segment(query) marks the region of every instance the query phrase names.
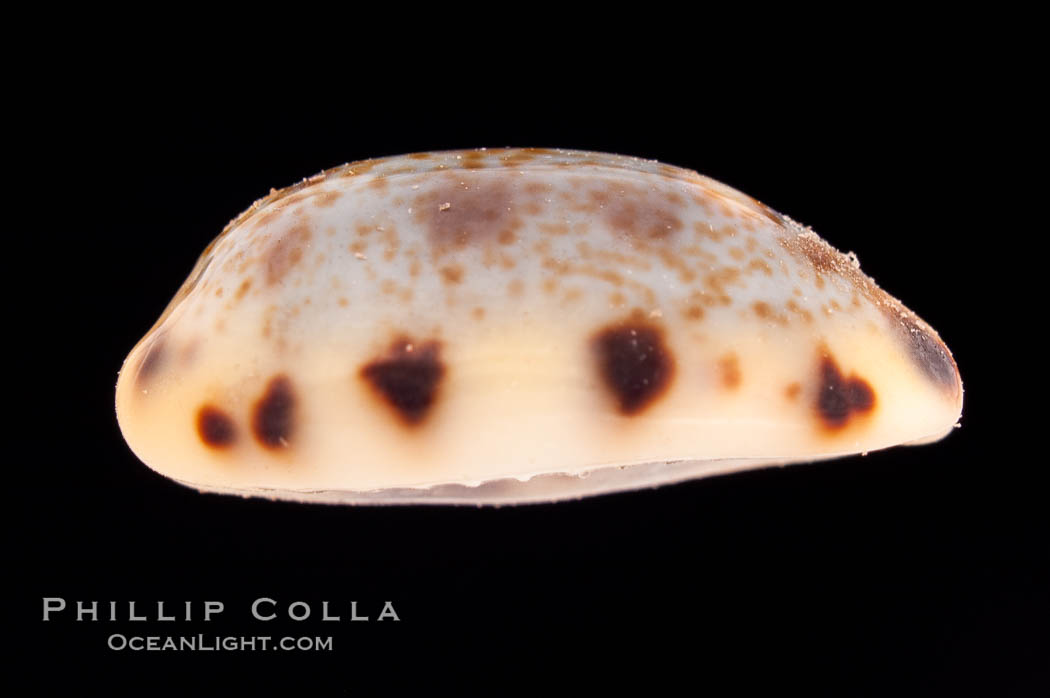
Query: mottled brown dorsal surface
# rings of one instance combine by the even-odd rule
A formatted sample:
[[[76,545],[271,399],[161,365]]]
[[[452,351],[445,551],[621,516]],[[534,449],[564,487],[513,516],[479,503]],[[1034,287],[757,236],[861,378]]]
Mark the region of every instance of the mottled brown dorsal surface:
[[[164,314],[126,360],[117,391],[118,419],[131,447],[156,470],[200,489],[336,502],[509,502],[556,499],[655,484],[764,464],[811,460],[937,438],[951,429],[961,410],[961,384],[951,355],[933,330],[861,272],[855,258],[838,253],[810,231],[727,186],[674,166],[615,155],[545,149],[506,149],[414,154],[347,164],[268,195],[232,221],[207,250]]]

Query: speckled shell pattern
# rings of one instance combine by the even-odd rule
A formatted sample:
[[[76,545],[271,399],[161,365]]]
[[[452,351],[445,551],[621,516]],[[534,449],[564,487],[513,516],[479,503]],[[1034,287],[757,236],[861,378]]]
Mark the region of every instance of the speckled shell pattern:
[[[538,149],[481,150],[404,155],[353,163],[320,174],[255,202],[214,240],[155,326],[130,353],[118,379],[116,412],[131,449],[156,471],[198,489],[310,501],[507,503],[552,500],[654,485],[761,465],[808,461],[937,439],[949,432],[961,414],[962,387],[954,361],[935,331],[861,273],[855,256],[840,254],[807,229],[743,194],[694,172],[652,161],[599,153]]]

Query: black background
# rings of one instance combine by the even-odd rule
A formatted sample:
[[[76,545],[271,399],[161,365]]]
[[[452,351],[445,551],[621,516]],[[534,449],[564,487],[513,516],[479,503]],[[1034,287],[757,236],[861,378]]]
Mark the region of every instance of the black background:
[[[41,310],[46,340],[23,352],[42,364],[26,413],[34,456],[19,460],[32,482],[12,498],[12,574],[21,593],[12,600],[26,662],[42,694],[70,686],[142,691],[186,684],[202,695],[295,683],[303,695],[347,695],[366,682],[401,688],[451,683],[464,689],[554,683],[567,668],[584,684],[684,677],[688,688],[707,693],[724,681],[744,693],[756,682],[842,695],[1046,695],[1049,519],[1035,475],[1043,466],[1018,449],[997,333],[987,319],[989,262],[980,236],[993,233],[975,209],[988,201],[987,139],[972,64],[952,67],[917,36],[899,36],[873,58],[819,56],[803,65],[727,66],[681,55],[646,64],[576,61],[509,68],[499,59],[429,65],[425,54],[408,71],[389,65],[306,82],[294,73],[140,72],[121,59],[77,68],[43,89],[49,106],[23,137],[41,154],[31,178],[54,229],[45,239],[51,263],[24,262],[24,288]],[[565,503],[493,509],[328,507],[199,494],[154,474],[124,446],[111,405],[120,362],[161,312],[211,237],[266,191],[350,160],[422,150],[509,145],[584,148],[658,159],[711,175],[812,227],[839,249],[856,251],[865,271],[937,329],[956,357],[967,393],[961,428],[941,443]],[[130,653],[105,649],[111,632],[334,635],[334,653]],[[224,601],[227,611],[215,623],[99,623],[39,620],[43,596],[89,601]],[[400,623],[254,622],[249,603],[260,596],[312,603],[316,617],[326,599],[347,618],[349,600],[375,615],[383,600],[393,600]]]

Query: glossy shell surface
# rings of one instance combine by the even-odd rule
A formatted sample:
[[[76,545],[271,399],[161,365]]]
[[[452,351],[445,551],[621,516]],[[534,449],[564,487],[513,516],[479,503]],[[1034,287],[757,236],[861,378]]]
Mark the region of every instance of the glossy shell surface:
[[[553,500],[648,486],[762,465],[809,461],[941,438],[958,422],[963,392],[954,360],[934,330],[863,275],[855,258],[835,251],[812,232],[732,188],[682,168],[621,156],[564,150],[508,149],[415,154],[347,164],[272,193],[232,221],[204,254],[163,315],[128,356],[118,379],[116,401],[119,424],[133,452],[158,472],[201,490],[312,501],[356,503],[506,503]]]

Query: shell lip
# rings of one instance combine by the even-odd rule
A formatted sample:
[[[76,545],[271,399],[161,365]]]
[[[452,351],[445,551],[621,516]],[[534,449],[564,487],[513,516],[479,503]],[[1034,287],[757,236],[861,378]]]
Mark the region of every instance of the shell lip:
[[[625,466],[619,465],[603,466],[581,473],[552,472],[522,477],[505,477],[467,483],[447,483],[366,490],[311,489],[293,490],[261,487],[245,488],[204,485],[174,478],[176,482],[199,491],[311,503],[379,505],[453,505],[492,506],[547,503],[629,491],[654,488],[704,476],[804,462],[758,458],[743,459],[660,461]]]
[[[309,488],[291,490],[267,487],[241,488],[207,485],[174,478],[180,484],[200,491],[281,500],[329,504],[392,505],[450,505],[497,506],[515,504],[536,504],[579,499],[601,495],[655,488],[695,479],[732,474],[739,471],[790,465],[810,464],[842,457],[867,454],[850,451],[817,454],[803,458],[752,457],[742,458],[661,460],[644,463],[600,465],[580,473],[551,472],[515,477],[504,477],[474,481],[433,483],[365,490]],[[950,429],[910,442],[906,446],[932,443],[951,433]]]

